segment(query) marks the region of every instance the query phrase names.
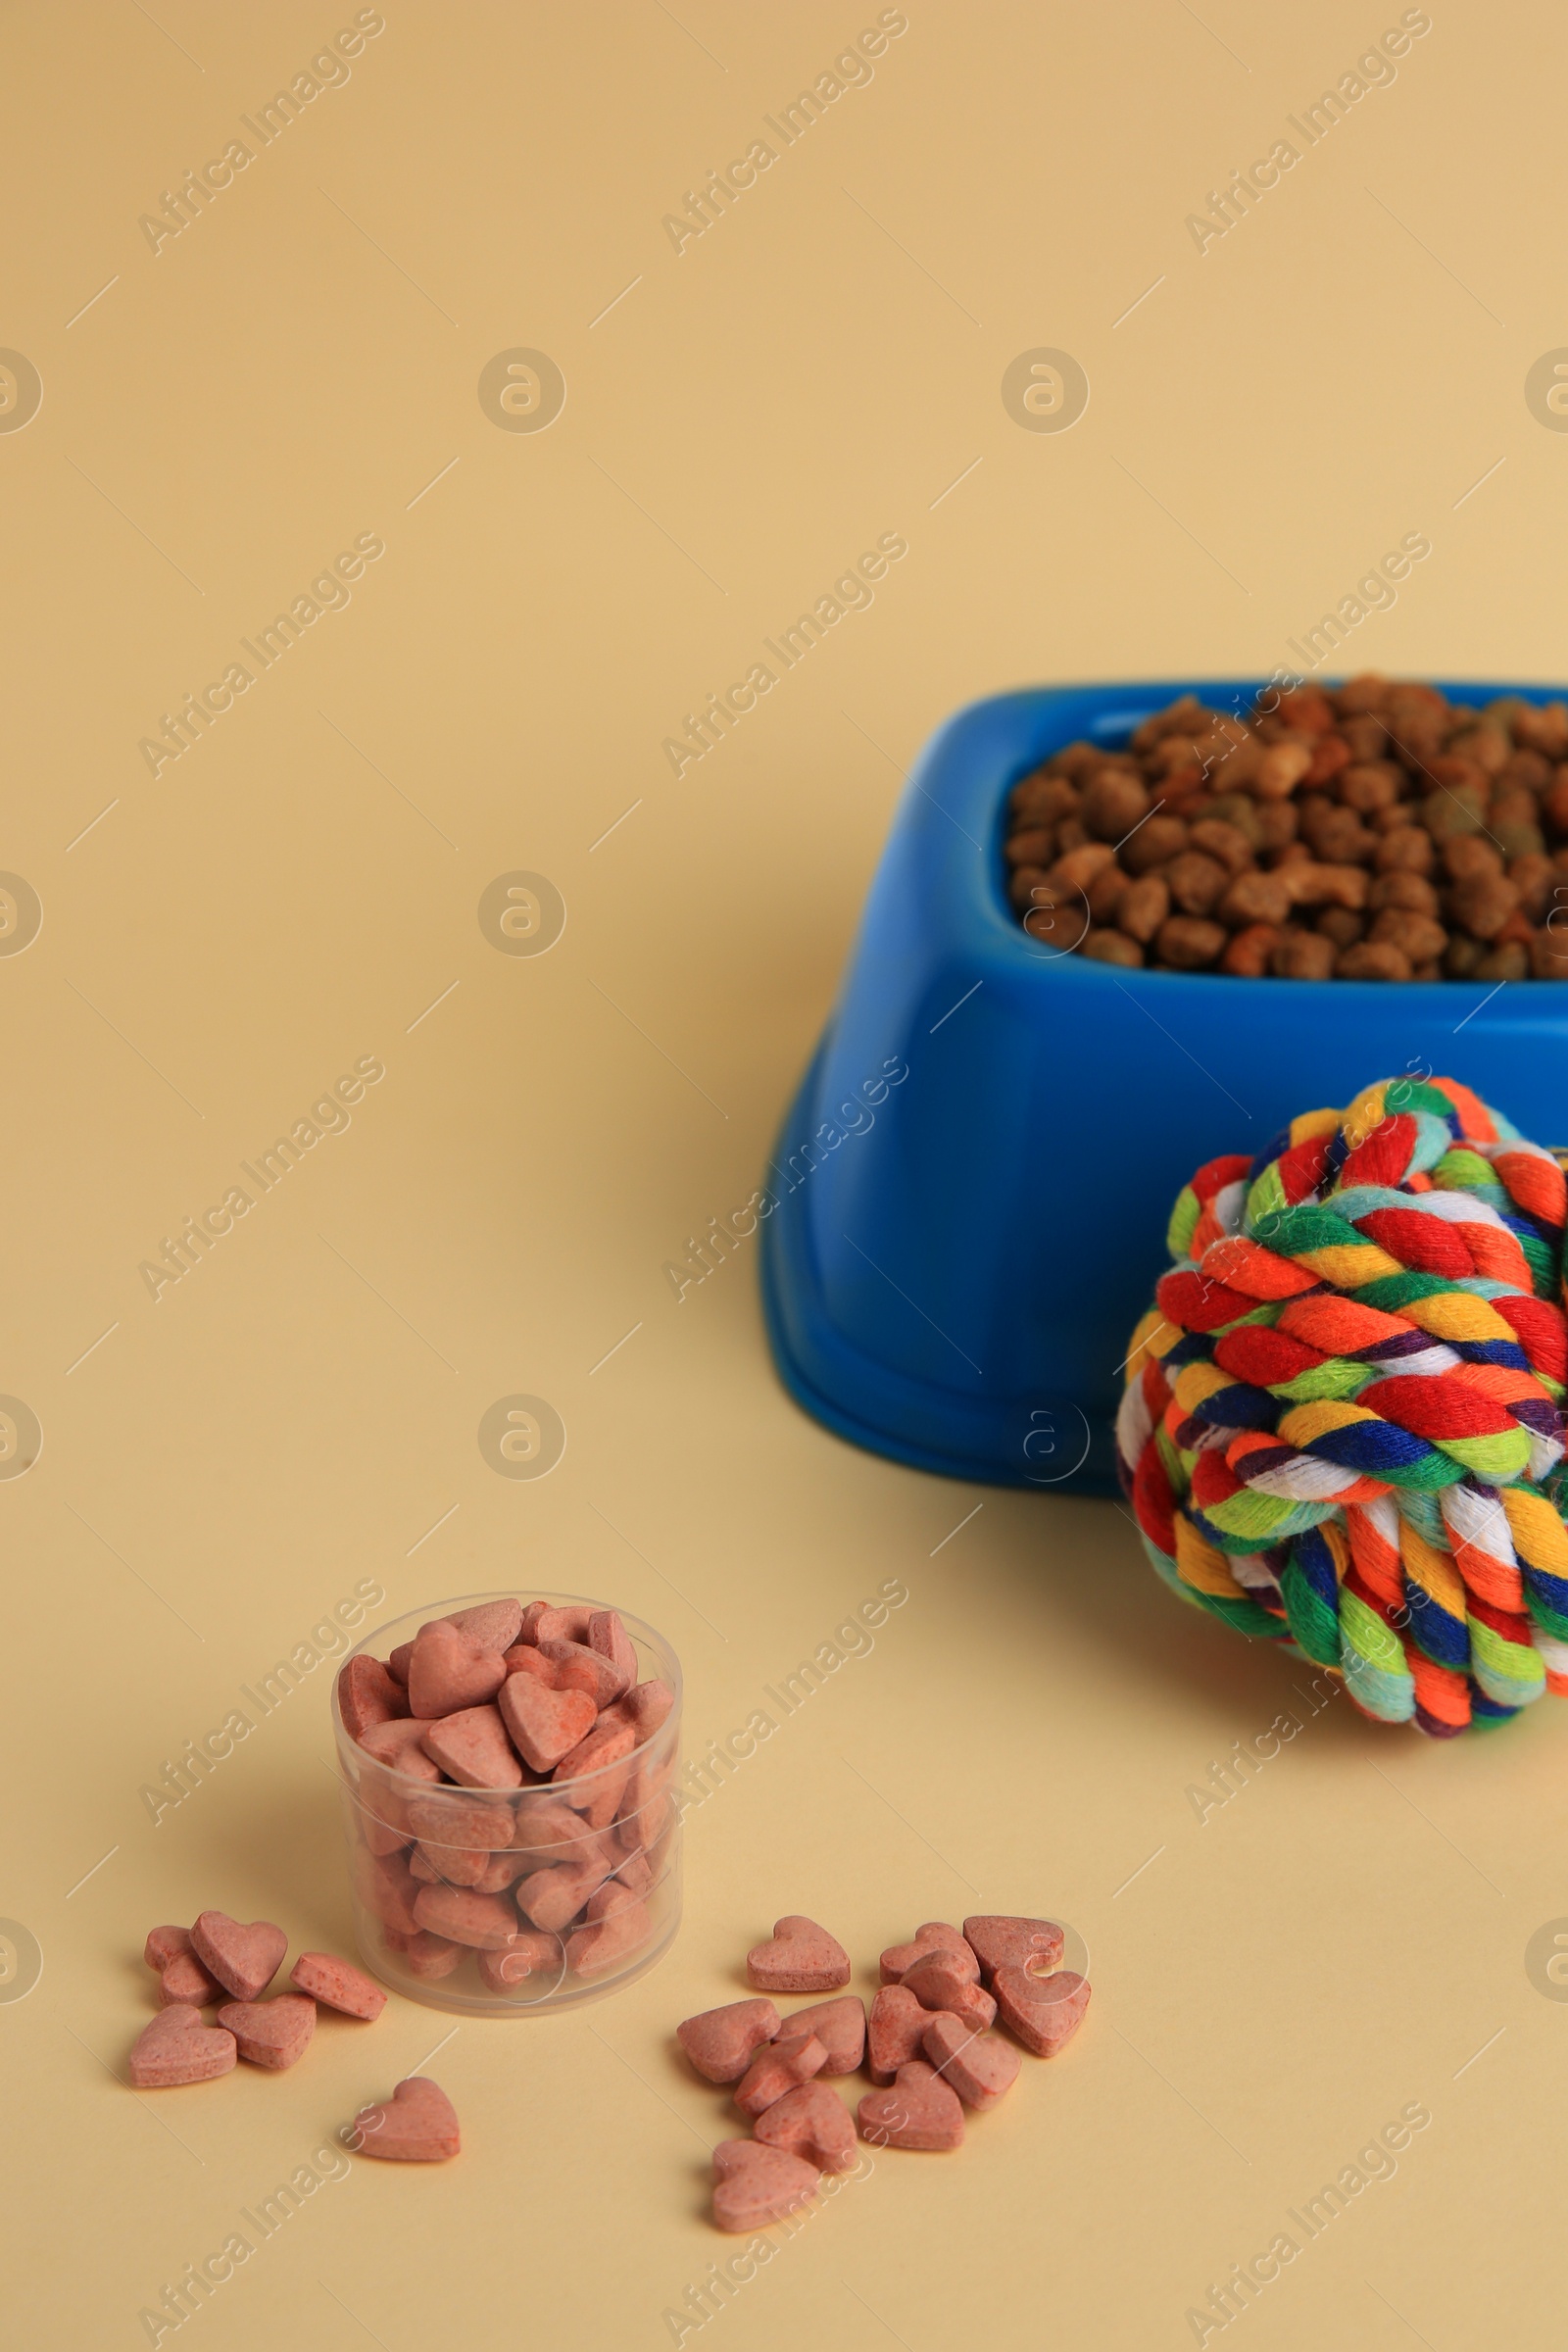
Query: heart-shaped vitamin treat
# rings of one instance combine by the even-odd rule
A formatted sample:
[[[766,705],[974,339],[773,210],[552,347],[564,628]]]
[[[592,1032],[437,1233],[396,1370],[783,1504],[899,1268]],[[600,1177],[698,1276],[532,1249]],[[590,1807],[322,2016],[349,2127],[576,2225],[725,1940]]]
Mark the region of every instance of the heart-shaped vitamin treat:
[[[820,2176],[815,2167],[791,2153],[755,2140],[737,2139],[719,2142],[712,2151],[715,2180],[712,2201],[713,2220],[719,2229],[736,2233],[752,2231],[786,2217],[816,2196]]]
[[[391,2100],[367,2107],[356,2118],[349,2143],[358,2152],[387,2160],[427,2162],[444,2161],[460,2153],[461,2137],[457,2116],[449,2098],[432,2080],[416,2076],[397,2083]]]
[[[952,1953],[929,1953],[906,1971],[899,1989],[912,1993],[925,2009],[932,2012],[945,2011],[955,2014],[973,2031],[984,2031],[994,2023],[998,2002],[964,1972]]]
[[[225,2004],[219,2012],[219,2023],[233,2034],[240,2057],[254,2065],[281,2072],[297,2062],[314,2035],[317,2015],[315,2000],[294,1991],[261,2002],[238,2001]]]
[[[409,1666],[408,1701],[412,1714],[429,1720],[493,1701],[506,1677],[500,1652],[473,1639],[446,1620],[436,1620],[421,1628],[415,1641]]]
[[[516,1642],[522,1619],[522,1605],[514,1599],[504,1598],[456,1612],[447,1621],[471,1641],[500,1654]]]
[[[645,1903],[621,1889],[612,1890],[620,1898],[613,1909],[594,1918],[594,1907],[610,1889],[603,1888],[590,1899],[588,1924],[568,1936],[565,1949],[568,1967],[584,1979],[601,1976],[631,1958],[652,1941],[655,1931],[653,1917]]]
[[[901,1984],[906,1971],[922,1958],[936,1950],[949,1955],[961,1967],[966,1965],[973,1981],[979,1982],[980,1970],[978,1961],[959,1932],[946,1923],[936,1922],[921,1926],[909,1942],[884,1950],[880,1960],[880,1981],[883,1985]]]
[[[149,1968],[161,1975],[174,1957],[190,1951],[190,1937],[188,1929],[175,1926],[160,1926],[149,1932],[144,1947],[144,1961]]]
[[[806,2083],[821,2072],[827,2057],[826,2047],[813,2034],[783,2034],[778,2040],[760,2048],[750,2063],[735,2091],[735,2103],[742,2113],[755,2120],[789,2091]]]
[[[195,2008],[180,2002],[162,2009],[141,2032],[130,2053],[127,2072],[133,2088],[171,2087],[210,2080],[233,2070],[236,2062],[236,2041],[231,2032],[203,2024]]]
[[[688,2018],[676,2028],[677,2036],[694,2069],[707,2081],[720,2084],[740,2081],[759,2046],[774,2039],[780,2029],[779,2013],[770,1998],[740,2000]]]
[[[625,1762],[636,1742],[636,1732],[628,1725],[600,1717],[588,1734],[557,1763],[553,1778],[560,1785],[574,1784],[569,1799],[591,1829],[607,1829],[615,1817],[630,1775]]]
[[[775,1922],[772,1940],[759,1944],[747,1954],[748,1980],[760,1990],[767,1992],[825,1992],[847,1984],[852,1974],[845,1948],[816,1923],[801,1915],[786,1915]]]
[[[582,1690],[593,1698],[597,1711],[609,1705],[621,1694],[622,1685],[612,1663],[586,1644],[558,1639],[548,1639],[538,1643],[536,1655],[540,1663],[547,1663],[554,1669],[556,1688]]]
[[[554,1607],[548,1604],[531,1604],[524,1614],[518,1639],[536,1643],[548,1639],[559,1639],[585,1643],[590,1621],[595,1612],[591,1603]]]
[[[757,2117],[754,2128],[757,2140],[803,2158],[819,2171],[837,2174],[852,2170],[856,2162],[855,2128],[851,2115],[837,2094],[825,2083],[812,2081],[786,2092]]]
[[[636,1651],[616,1611],[608,1609],[595,1612],[590,1616],[586,1640],[588,1647],[609,1662],[615,1679],[615,1687],[611,1697],[618,1697],[636,1683],[638,1663]]]
[[[996,2106],[1018,2076],[1022,2061],[1016,2048],[997,2033],[974,2033],[955,2017],[941,2015],[927,2019],[923,2039],[923,2055],[969,2108],[982,2112]]]
[[[792,2035],[809,2032],[824,2043],[828,2055],[821,2071],[824,2077],[838,2077],[858,2071],[865,2052],[867,2028],[865,2007],[859,1997],[852,1994],[797,2010],[784,2023],[782,2033]]]
[[[906,1985],[883,1985],[873,1998],[866,2033],[866,2055],[872,2082],[883,2086],[892,2082],[900,2067],[920,2056],[925,2033],[932,2015]]]
[[[391,1769],[416,1778],[434,1780],[441,1776],[423,1746],[423,1736],[429,1725],[424,1718],[405,1717],[369,1726],[358,1740],[360,1747],[376,1761]]]
[[[413,1934],[418,1926],[412,1913],[416,1886],[402,1851],[382,1857],[360,1851],[353,1857],[352,1872],[356,1892],[384,1928],[395,1934]]]
[[[348,1658],[338,1676],[336,1690],[340,1713],[351,1738],[357,1740],[372,1724],[407,1716],[410,1712],[409,1694],[380,1661],[365,1653]]]
[[[535,1929],[555,1935],[569,1926],[611,1873],[607,1858],[588,1856],[579,1862],[555,1864],[531,1871],[515,1884],[516,1908]]]
[[[513,1904],[502,1896],[449,1885],[428,1885],[420,1887],[414,1904],[414,1914],[420,1928],[463,1944],[483,1949],[505,1949],[517,1932],[517,1918]]]
[[[492,1991],[510,1994],[530,1984],[536,2000],[554,1989],[565,1970],[562,1942],[556,1935],[539,1934],[524,1930],[515,1935],[505,1949],[477,1952],[475,1961],[481,1982]]]
[[[516,1747],[533,1772],[551,1772],[569,1751],[579,1743],[594,1726],[597,1710],[594,1700],[580,1690],[553,1690],[524,1672],[509,1676],[500,1689],[499,1709]]]
[[[187,1950],[173,1957],[160,1975],[160,2004],[166,2006],[180,2002],[199,2008],[223,1998],[223,1989],[197,1958],[193,1950]]]
[[[413,1649],[413,1641],[394,1646],[387,1659],[387,1669],[393,1680],[407,1690],[408,1672]]]
[[[498,1708],[492,1703],[459,1710],[427,1725],[421,1740],[426,1752],[451,1780],[465,1787],[486,1788],[521,1787],[523,1775]]]
[[[925,2061],[915,2060],[901,2066],[892,2086],[866,2094],[859,2102],[858,2117],[860,2135],[872,2144],[911,2150],[947,2150],[958,2147],[964,2139],[963,2110],[956,2094]]]
[[[270,1982],[287,1950],[286,1933],[271,1923],[258,1921],[246,1926],[216,1909],[201,1913],[191,1929],[191,1944],[200,1963],[237,2001],[255,2001]]]
[[[410,1973],[421,1981],[436,1982],[452,1974],[460,1966],[469,1947],[421,1928],[408,1937],[402,1954]]]
[[[386,2005],[387,1993],[362,1971],[334,1956],[317,1952],[302,1952],[291,1969],[289,1982],[298,1991],[343,2014],[367,2021],[374,2021]]]
[[[963,1922],[964,1937],[979,1961],[983,1981],[990,1985],[998,1967],[1035,1968],[1048,1973],[1059,1968],[1064,1946],[1064,1934],[1060,1925],[1045,1920],[1004,1915],[976,1915]]]
[[[1018,1967],[1004,1965],[998,1968],[995,1979],[997,2005],[1003,2021],[1033,2054],[1045,2057],[1054,2056],[1076,2033],[1090,2002],[1091,1984],[1076,1971],[1064,1970],[1041,1977]]]
[[[617,1703],[624,1717],[632,1723],[640,1742],[649,1739],[662,1726],[674,1706],[674,1691],[667,1683],[657,1677],[632,1685]]]

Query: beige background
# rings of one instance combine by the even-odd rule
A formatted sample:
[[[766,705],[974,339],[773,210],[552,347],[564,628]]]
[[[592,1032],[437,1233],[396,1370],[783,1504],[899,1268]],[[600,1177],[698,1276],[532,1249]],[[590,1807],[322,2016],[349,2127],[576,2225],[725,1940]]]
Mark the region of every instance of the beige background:
[[[461,2109],[466,2153],[438,2175],[361,2164],[319,2192],[188,2325],[208,2348],[646,2345],[726,2244],[704,2222],[704,2147],[728,2130],[722,2102],[671,2060],[673,2021],[735,1992],[744,1949],[786,1908],[817,1914],[866,1962],[924,1918],[1014,1906],[1066,1916],[1094,1954],[1091,2022],[949,2161],[887,2155],[701,2332],[727,2346],[1179,2346],[1188,2311],[1411,2100],[1434,2121],[1247,2315],[1251,2346],[1557,2344],[1565,2011],[1531,1986],[1525,1943],[1567,1906],[1560,1711],[1445,1749],[1328,1711],[1201,1826],[1186,1789],[1293,1701],[1289,1661],[1254,1655],[1162,1592],[1113,1506],[949,1486],[843,1447],[786,1402],[765,1359],[751,1260],[675,1302],[661,1265],[748,1194],[826,1009],[907,762],[951,707],[1004,683],[1267,668],[1407,530],[1434,553],[1356,638],[1356,662],[1430,673],[1562,674],[1558,565],[1568,447],[1526,410],[1525,371],[1568,336],[1550,240],[1564,198],[1559,18],[1436,0],[1431,31],[1246,221],[1200,257],[1183,220],[1398,18],[1365,0],[1289,12],[1229,0],[1099,9],[909,5],[907,31],[718,224],[676,256],[661,218],[822,71],[875,10],[624,0],[589,10],[387,3],[384,33],[192,225],[152,253],[137,220],[300,70],[352,10],[109,1],[6,12],[0,41],[8,260],[0,336],[42,373],[42,411],[1,442],[8,734],[0,860],[41,895],[42,934],[0,969],[8,1055],[5,1329],[0,1384],[40,1417],[42,1459],[0,1493],[9,1590],[5,1911],[38,1937],[43,1980],[0,2014],[7,2113],[8,2341],[28,2349],[144,2342],[136,2315],[368,2098],[423,2058],[448,2021],[399,2002],[372,2031],[326,2026],[297,2071],[137,2100],[113,2080],[148,2008],[144,1931],[213,1903],[331,1944],[347,1935],[322,1672],[156,1828],[137,1792],[367,1575],[397,1609],[515,1580],[605,1593],[666,1627],[687,1664],[689,1751],[729,1731],[884,1578],[906,1580],[908,1605],[688,1824],[688,1920],[672,1956],[626,1996],[560,2023],[462,2028],[432,2067]],[[909,556],[723,746],[674,779],[661,741],[885,530]],[[201,1266],[153,1303],[136,1267],[364,1054],[386,1079]],[[151,778],[136,744],[364,531],[386,555],[194,749]],[[552,1400],[570,1440],[550,1479],[503,1481],[474,1442],[483,1409],[518,1390]],[[547,957],[500,956],[475,921],[484,885],[514,867],[551,876],[570,917]],[[1070,434],[1020,431],[998,392],[1007,363],[1040,344],[1077,357],[1093,398]],[[569,393],[547,433],[501,432],[475,398],[485,362],[515,345],[549,352]]]

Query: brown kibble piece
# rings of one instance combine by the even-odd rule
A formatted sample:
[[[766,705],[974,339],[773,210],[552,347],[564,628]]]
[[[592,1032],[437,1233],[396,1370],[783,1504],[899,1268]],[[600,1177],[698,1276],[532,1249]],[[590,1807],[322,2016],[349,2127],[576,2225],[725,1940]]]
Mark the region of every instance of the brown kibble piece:
[[[1218,919],[1236,929],[1255,924],[1280,925],[1287,919],[1292,902],[1290,887],[1282,874],[1254,868],[1238,874],[1230,884],[1215,909]]]
[[[1336,953],[1333,942],[1322,935],[1294,928],[1282,932],[1271,955],[1270,967],[1274,976],[1287,979],[1327,980],[1334,971]]]
[[[1406,908],[1388,907],[1375,916],[1368,938],[1370,945],[1389,944],[1398,949],[1413,967],[1440,957],[1447,944],[1447,933],[1444,926],[1430,915]]]
[[[1503,874],[1478,873],[1472,878],[1456,883],[1450,895],[1450,906],[1455,920],[1474,937],[1487,941],[1494,940],[1520,905],[1518,888]]]
[[[1117,929],[1092,929],[1086,936],[1080,952],[1086,958],[1128,968],[1141,967],[1144,961],[1144,951],[1140,944]]]
[[[1219,860],[1196,850],[1187,850],[1171,860],[1163,871],[1173,905],[1181,912],[1190,915],[1207,915],[1215,906],[1230,881],[1227,869]]]
[[[1391,981],[1409,980],[1412,976],[1410,960],[1398,948],[1388,942],[1374,943],[1367,941],[1348,947],[1338,956],[1334,969],[1336,977],[1350,980]]]
[[[1220,960],[1220,968],[1229,975],[1252,978],[1262,977],[1269,971],[1272,953],[1280,934],[1279,928],[1273,924],[1257,923],[1234,933]]]
[[[1170,908],[1169,889],[1163,878],[1153,873],[1130,880],[1118,903],[1116,927],[1121,933],[1141,946],[1147,946],[1168,915]]]
[[[1163,864],[1187,847],[1189,827],[1183,819],[1165,810],[1152,814],[1126,843],[1119,855],[1122,865],[1136,877]]]
[[[1190,915],[1172,915],[1161,927],[1155,939],[1156,950],[1162,960],[1178,969],[1197,970],[1212,963],[1224,949],[1228,935],[1220,924]]]
[[[1424,875],[1430,872],[1435,862],[1435,850],[1431,834],[1423,828],[1412,824],[1403,824],[1380,837],[1374,854],[1374,863],[1381,872],[1402,870]]]
[[[1147,786],[1135,771],[1107,766],[1091,778],[1083,792],[1079,814],[1092,840],[1112,844],[1127,835],[1148,812],[1151,797]]]

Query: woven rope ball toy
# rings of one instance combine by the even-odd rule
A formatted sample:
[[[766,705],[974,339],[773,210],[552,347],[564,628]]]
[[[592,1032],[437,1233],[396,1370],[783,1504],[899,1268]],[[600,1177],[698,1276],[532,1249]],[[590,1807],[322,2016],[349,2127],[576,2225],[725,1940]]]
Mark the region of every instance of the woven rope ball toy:
[[[1166,1239],[1174,1262],[1135,1334],[1116,1432],[1120,1473],[1152,1565],[1177,1592],[1250,1637],[1282,1641],[1335,1674],[1366,1715],[1444,1738],[1513,1715],[1547,1690],[1568,1697],[1568,1538],[1563,1407],[1568,1333],[1561,1298],[1566,1181],[1556,1159],[1453,1080],[1401,1078],[1369,1088],[1348,1108],[1299,1116],[1257,1156],[1224,1155],[1200,1168],[1177,1200]]]

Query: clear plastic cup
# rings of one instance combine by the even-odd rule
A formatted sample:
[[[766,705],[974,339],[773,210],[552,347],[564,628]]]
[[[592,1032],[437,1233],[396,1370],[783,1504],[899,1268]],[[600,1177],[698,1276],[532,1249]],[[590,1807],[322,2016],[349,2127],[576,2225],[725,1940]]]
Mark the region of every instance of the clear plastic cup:
[[[359,1950],[375,1976],[410,1999],[464,2015],[509,2017],[548,2014],[602,1998],[646,1973],[666,1951],[678,1929],[681,1909],[680,1826],[672,1788],[679,1758],[682,1686],[679,1659],[652,1626],[619,1611],[638,1659],[638,1680],[661,1677],[675,1693],[675,1704],[660,1730],[619,1761],[577,1779],[490,1791],[434,1784],[377,1762],[348,1735],[334,1687],[332,1709],[349,1853],[351,1896]],[[382,1626],[348,1654],[386,1658],[427,1622],[500,1598],[597,1608],[612,1604],[570,1593],[484,1593],[428,1604]],[[482,1948],[422,1928],[413,1909],[422,1887],[442,1885],[493,1896],[472,1930],[494,1939]]]

